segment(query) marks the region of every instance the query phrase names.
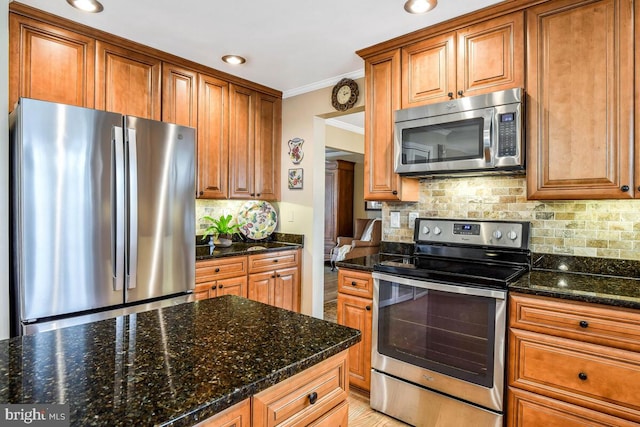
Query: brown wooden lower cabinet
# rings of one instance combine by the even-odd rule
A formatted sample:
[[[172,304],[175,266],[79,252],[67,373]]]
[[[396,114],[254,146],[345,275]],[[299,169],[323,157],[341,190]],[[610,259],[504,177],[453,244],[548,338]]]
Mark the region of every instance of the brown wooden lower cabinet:
[[[636,351],[640,314],[635,310],[617,309],[597,304],[564,301],[551,298],[524,295],[513,293],[510,297],[509,368],[509,379],[507,420],[510,426],[530,426],[640,425],[640,352]]]
[[[196,283],[194,294],[196,300],[200,300],[230,294],[245,297],[247,297],[247,256],[237,256],[196,262]]]
[[[349,385],[347,377],[348,369],[347,349],[255,395],[196,425],[196,427],[270,427],[279,426],[348,427],[348,398]]]
[[[253,255],[248,256],[249,269],[248,284],[248,298],[261,302],[294,311],[300,311],[300,250],[293,250]]]
[[[366,391],[370,390],[371,364],[372,315],[373,280],[370,272],[348,270],[341,268],[338,275],[338,287],[337,318],[338,324],[361,330],[362,340],[349,349],[349,378],[350,384]]]

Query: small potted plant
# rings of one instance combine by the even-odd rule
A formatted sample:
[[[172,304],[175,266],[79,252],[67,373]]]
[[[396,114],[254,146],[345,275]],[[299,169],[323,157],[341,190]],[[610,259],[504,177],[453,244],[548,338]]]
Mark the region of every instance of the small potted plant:
[[[214,235],[214,246],[229,247],[232,243],[232,238],[234,234],[238,234],[240,227],[238,223],[231,224],[232,219],[232,215],[222,215],[217,219],[213,218],[210,216],[204,216],[203,219],[212,223],[206,228],[202,238],[203,240],[210,235]]]

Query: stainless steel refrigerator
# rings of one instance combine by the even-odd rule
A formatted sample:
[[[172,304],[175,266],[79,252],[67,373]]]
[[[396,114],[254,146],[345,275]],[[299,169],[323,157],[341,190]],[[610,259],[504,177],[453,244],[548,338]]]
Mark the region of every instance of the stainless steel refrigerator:
[[[23,98],[10,116],[10,210],[12,334],[26,334],[186,301],[195,285],[195,131],[191,128],[107,112]]]

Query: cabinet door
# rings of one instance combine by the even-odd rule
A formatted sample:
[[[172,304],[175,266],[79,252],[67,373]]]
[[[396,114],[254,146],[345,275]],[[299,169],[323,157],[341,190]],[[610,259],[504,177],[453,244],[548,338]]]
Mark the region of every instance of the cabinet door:
[[[94,107],[94,77],[95,43],[91,38],[15,14],[9,14],[9,65],[10,69],[9,90],[9,112],[13,109],[20,96],[90,108]]]
[[[413,44],[402,49],[402,109],[435,102],[445,101],[455,96],[456,88],[456,64],[455,33],[448,33]]]
[[[255,125],[254,110],[255,92],[243,87],[230,84],[230,115],[229,170],[230,198],[236,198],[245,199],[255,197],[254,181],[255,153],[254,149]]]
[[[133,116],[157,120],[161,120],[161,99],[160,94],[161,60],[103,42],[96,41],[96,108]]]
[[[281,133],[281,121],[282,99],[260,93],[256,93],[255,153],[255,170],[254,177],[256,197],[262,200],[280,200],[280,155]]]
[[[257,301],[267,304],[273,304],[273,285],[275,278],[275,271],[270,271],[268,272],[258,273],[249,275],[248,280],[248,298]]]
[[[225,199],[228,194],[228,150],[229,146],[228,133],[228,83],[210,76],[200,74],[199,78],[198,101],[197,149],[198,163],[197,197],[208,199]]]
[[[366,86],[365,97],[365,145],[364,150],[365,192],[364,196],[365,200],[408,201],[418,201],[418,179],[403,179],[398,175],[394,173],[393,141],[394,111],[400,108],[401,103],[400,92],[401,78],[400,49],[389,52],[385,52],[366,59],[365,66],[365,82]]]
[[[458,81],[457,86],[458,96],[471,96],[489,92],[517,87],[524,87],[524,12],[517,12],[464,28],[457,33],[458,43]]]
[[[577,199],[632,198],[634,193],[632,188],[633,98],[633,38],[631,1],[625,0],[604,0],[588,2],[573,0],[564,0],[545,3],[527,10],[527,53],[528,133],[527,186],[529,199]]]
[[[251,400],[249,398],[199,423],[193,427],[251,427]]]
[[[275,271],[275,280],[273,294],[273,305],[282,308],[293,311],[300,311],[299,284],[299,271],[297,267],[293,268],[282,269]]]
[[[370,390],[371,352],[372,313],[371,309],[372,305],[372,299],[363,298],[339,293],[338,298],[337,318],[338,324],[360,330],[362,334],[362,340],[358,343],[349,349],[349,371],[351,384],[365,390]]]
[[[192,127],[197,127],[197,97],[198,93],[197,76],[196,72],[168,63],[162,63],[162,121]]]
[[[247,276],[240,276],[242,277],[237,277],[219,280],[217,282],[217,291],[216,296],[229,295],[234,295],[243,297],[247,298]]]
[[[194,291],[194,296],[195,300],[202,300],[215,297],[216,295],[217,284],[214,280],[213,282],[205,282],[196,284]]]

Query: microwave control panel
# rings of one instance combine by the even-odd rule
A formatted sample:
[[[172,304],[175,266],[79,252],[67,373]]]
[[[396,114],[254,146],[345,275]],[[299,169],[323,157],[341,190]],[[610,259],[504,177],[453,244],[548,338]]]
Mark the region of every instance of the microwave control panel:
[[[512,111],[513,112],[502,113],[498,115],[498,157],[511,157],[517,155],[517,140],[518,142],[517,133],[517,113]]]

